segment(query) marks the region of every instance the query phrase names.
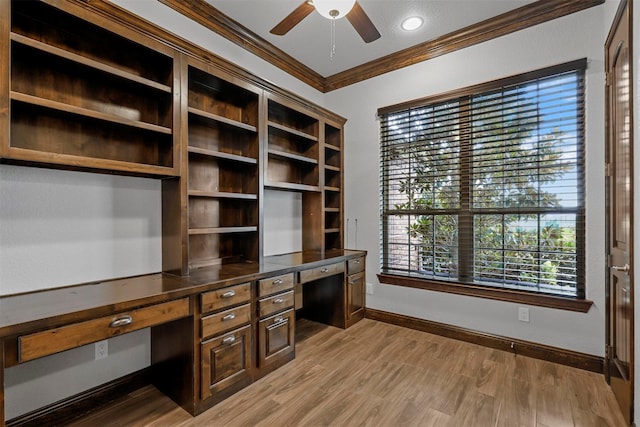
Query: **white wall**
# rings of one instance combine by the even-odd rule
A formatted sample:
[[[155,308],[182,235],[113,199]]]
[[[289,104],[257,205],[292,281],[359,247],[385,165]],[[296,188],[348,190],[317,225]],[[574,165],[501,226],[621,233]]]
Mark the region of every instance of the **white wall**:
[[[531,341],[600,356],[604,354],[605,297],[604,292],[604,145],[604,122],[603,7],[596,7],[406,68],[326,94],[326,107],[348,118],[345,130],[345,217],[358,220],[358,249],[368,250],[367,277],[373,284],[374,294],[367,296],[367,307],[449,324],[484,332]],[[587,218],[586,255],[587,297],[595,302],[588,314],[530,306],[530,323],[518,322],[518,304],[379,284],[375,276],[379,271],[379,124],[375,116],[378,108],[572,60],[588,57],[586,106],[587,180]]]
[[[0,165],[0,296],[91,281],[156,272],[161,270],[161,194],[159,180]],[[93,346],[88,346],[6,369],[6,418],[10,419],[21,414],[148,366],[150,362],[149,330],[142,330],[128,336],[110,340],[112,357],[94,363]]]
[[[294,252],[302,250],[302,193],[274,190],[265,190],[263,231],[264,241],[264,255],[266,256]]]

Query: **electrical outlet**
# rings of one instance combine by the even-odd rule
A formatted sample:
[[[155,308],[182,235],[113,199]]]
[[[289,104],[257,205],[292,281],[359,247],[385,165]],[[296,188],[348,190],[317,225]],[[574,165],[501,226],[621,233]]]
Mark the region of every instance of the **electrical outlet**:
[[[371,283],[366,283],[366,294],[371,295],[373,294],[373,284]]]
[[[106,340],[101,340],[103,341],[96,342],[95,345],[95,360],[99,360],[108,357],[108,341]]]
[[[518,320],[521,322],[527,322],[527,324],[530,320],[529,315],[529,308],[525,307],[519,307],[518,310]]]

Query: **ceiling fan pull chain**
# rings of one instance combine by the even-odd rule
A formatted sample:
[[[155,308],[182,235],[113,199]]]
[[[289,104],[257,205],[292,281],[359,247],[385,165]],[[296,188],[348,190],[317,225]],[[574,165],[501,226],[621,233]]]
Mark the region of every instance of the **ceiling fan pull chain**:
[[[330,58],[332,61],[336,53],[335,42],[335,18],[334,18],[332,19],[331,20],[331,45]]]

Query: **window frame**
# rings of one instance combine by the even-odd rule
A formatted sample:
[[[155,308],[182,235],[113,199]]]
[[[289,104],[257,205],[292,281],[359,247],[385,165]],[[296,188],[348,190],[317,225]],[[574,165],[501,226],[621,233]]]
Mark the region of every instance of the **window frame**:
[[[576,296],[555,294],[496,287],[461,280],[461,273],[457,280],[430,278],[410,273],[401,273],[381,270],[377,277],[381,283],[437,291],[540,306],[583,312],[587,312],[593,303],[585,298],[586,291],[585,278],[585,244],[586,238],[584,198],[586,193],[585,188],[586,165],[584,159],[586,149],[585,132],[585,103],[578,119],[580,144],[579,149],[579,161],[582,169],[578,179],[579,201],[576,211],[577,219],[577,271]],[[582,80],[583,99],[586,99],[586,75],[587,58],[573,61],[468,87],[409,101],[378,109],[379,117],[439,103],[469,100],[471,96],[498,89],[568,72],[579,72]],[[384,181],[381,172],[381,211],[381,269],[384,269],[383,257],[387,240],[385,222]],[[460,182],[461,204],[469,202],[469,198],[463,195],[469,192],[468,174],[461,174],[460,179],[467,182]],[[469,139],[460,140],[460,160],[469,159],[461,154],[464,149],[469,150]],[[473,218],[472,208],[460,206],[459,212],[466,216]],[[474,245],[473,241],[462,243]],[[382,150],[382,134],[380,140]],[[470,234],[466,232],[467,240]]]

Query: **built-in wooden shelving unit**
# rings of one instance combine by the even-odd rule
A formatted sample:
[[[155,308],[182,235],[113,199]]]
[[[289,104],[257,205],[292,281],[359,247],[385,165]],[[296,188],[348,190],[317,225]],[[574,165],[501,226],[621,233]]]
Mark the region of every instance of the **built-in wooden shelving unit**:
[[[8,104],[9,115],[0,116],[0,131],[9,137],[0,140],[0,156],[4,161],[83,170],[167,178],[163,180],[163,271],[185,275],[198,268],[227,263],[260,261],[262,254],[264,188],[302,193],[303,250],[343,248],[342,119],[253,76],[198,55],[191,55],[122,23],[113,21],[108,15],[87,12],[94,7],[75,0],[45,1],[6,1],[0,6],[6,15],[0,23],[8,48],[0,51],[6,58],[0,70],[7,78],[0,82],[0,99]]]
[[[261,91],[248,85],[234,84],[213,73],[205,71],[192,64],[188,68],[187,170],[188,228],[188,258],[189,270],[222,263],[244,261],[257,261],[259,257],[259,161],[260,145],[258,133],[260,96]],[[202,63],[201,68],[208,68]]]
[[[3,158],[145,175],[177,176],[180,172],[173,135],[174,121],[173,55],[127,39],[77,17],[42,3],[17,1],[12,4],[10,34],[10,84],[8,97],[11,109],[10,130],[11,138],[1,142]]]
[[[324,201],[323,205],[324,213],[324,248],[329,249],[342,248],[344,240],[343,221],[343,173],[342,144],[343,138],[341,125],[334,123],[324,123],[324,163],[323,167],[324,173]]]

